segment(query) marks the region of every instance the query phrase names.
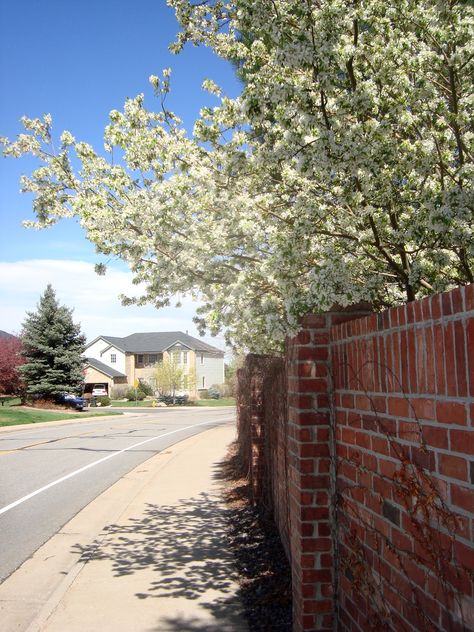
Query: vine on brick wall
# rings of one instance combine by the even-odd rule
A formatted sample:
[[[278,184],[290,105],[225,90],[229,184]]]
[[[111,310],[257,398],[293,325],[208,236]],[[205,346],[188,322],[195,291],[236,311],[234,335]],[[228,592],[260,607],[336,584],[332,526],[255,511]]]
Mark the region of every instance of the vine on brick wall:
[[[462,626],[447,616],[447,630],[465,629],[460,587],[466,580],[474,580],[474,573],[461,560],[456,559],[455,544],[458,531],[462,525],[446,503],[438,481],[412,456],[407,446],[399,442],[400,433],[394,432],[380,416],[373,399],[362,384],[360,374],[366,366],[374,365],[390,373],[404,393],[397,377],[389,367],[367,360],[357,373],[351,365],[344,364],[370,403],[372,413],[370,420],[381,435],[387,439],[391,455],[398,462],[392,476],[373,470],[364,463],[360,452],[355,448],[348,451],[348,457],[338,456],[338,488],[335,499],[340,544],[339,559],[341,570],[352,583],[355,592],[366,600],[368,630],[414,630],[400,617],[399,610],[408,607],[403,613],[417,617],[419,622],[416,629],[437,630],[431,608],[437,608],[416,581],[416,569],[421,566],[427,569],[426,580],[432,593],[438,603],[443,604],[447,613],[456,612]],[[416,430],[410,429],[411,446],[417,443],[417,455],[429,455],[423,436],[423,427],[410,401],[404,394],[411,411]],[[387,577],[386,561],[397,568],[405,581],[404,586],[391,585]],[[340,483],[345,471],[356,472],[356,483]],[[390,538],[386,520],[401,528],[396,538]],[[388,501],[384,494],[392,489],[396,505]],[[412,549],[404,531],[408,531],[414,542]],[[374,472],[378,478],[376,490],[371,476]]]

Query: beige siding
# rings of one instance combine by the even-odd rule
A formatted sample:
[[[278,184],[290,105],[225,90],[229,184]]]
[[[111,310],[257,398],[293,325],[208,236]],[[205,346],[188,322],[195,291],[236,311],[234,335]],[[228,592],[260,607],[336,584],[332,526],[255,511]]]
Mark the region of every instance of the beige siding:
[[[109,390],[113,386],[114,382],[113,383],[113,378],[107,376],[102,373],[91,367],[87,367],[85,374],[85,382],[94,384],[97,383],[99,384],[106,383],[109,385]]]

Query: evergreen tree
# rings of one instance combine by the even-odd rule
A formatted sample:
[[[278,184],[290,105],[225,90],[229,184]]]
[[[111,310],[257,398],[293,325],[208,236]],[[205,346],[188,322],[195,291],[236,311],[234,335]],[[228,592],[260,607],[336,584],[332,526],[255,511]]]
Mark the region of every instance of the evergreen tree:
[[[52,398],[59,393],[67,391],[80,392],[84,381],[83,369],[84,363],[83,353],[85,346],[85,336],[81,333],[79,324],[75,324],[72,319],[72,310],[58,303],[52,286],[48,285],[38,304],[36,312],[28,312],[23,327],[22,339],[23,347],[22,353],[26,363],[19,368],[27,387],[26,391],[28,395],[40,395],[46,398]]]

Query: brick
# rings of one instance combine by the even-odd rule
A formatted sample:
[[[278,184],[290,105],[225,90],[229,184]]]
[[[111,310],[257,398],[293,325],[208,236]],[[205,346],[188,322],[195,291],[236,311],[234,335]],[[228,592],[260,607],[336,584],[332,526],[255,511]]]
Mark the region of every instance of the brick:
[[[422,320],[427,321],[431,319],[430,297],[426,297],[420,301],[422,313]]]
[[[433,329],[434,341],[436,376],[436,392],[438,395],[446,393],[445,384],[445,364],[444,341],[443,331],[441,325],[436,325]]]
[[[361,428],[362,426],[362,417],[363,416],[358,413],[354,412],[349,412],[348,415],[347,421],[348,425],[352,428]]]
[[[310,457],[329,456],[329,447],[327,443],[321,444],[302,444],[300,450],[300,454],[302,458]]]
[[[300,460],[300,468],[299,468],[301,473],[306,474],[313,473],[314,471],[315,465],[315,461],[312,459],[303,459],[305,460]]]
[[[435,412],[435,401],[431,399],[423,398],[410,398],[410,416],[413,418],[423,420],[432,420],[436,419]]]
[[[415,331],[411,329],[407,331],[407,345],[409,364],[409,371],[410,389],[413,394],[418,392],[417,376],[416,363],[416,350]]]
[[[425,351],[426,347],[424,330],[422,328],[415,330],[416,361],[416,373],[418,386],[417,391],[421,393],[426,393],[427,389],[426,381],[426,370]]]
[[[323,519],[327,520],[329,516],[329,507],[306,507],[301,509],[301,518],[303,521],[310,520],[308,521]]]
[[[445,350],[446,374],[447,392],[448,396],[456,396],[457,392],[456,371],[455,343],[454,340],[454,329],[453,322],[449,322],[444,326]]]
[[[299,347],[297,350],[297,356],[298,360],[306,360],[323,361],[327,361],[329,356],[328,348],[324,347],[318,347],[309,346],[305,347]]]
[[[354,395],[345,393],[343,393],[341,397],[341,406],[345,408],[349,408],[350,409],[354,407]]]
[[[468,392],[467,379],[467,366],[466,349],[465,332],[463,323],[457,320],[454,324],[455,361],[457,385],[457,395],[461,397],[466,397]]]
[[[301,409],[309,409],[313,407],[313,398],[308,395],[301,395],[294,393],[290,393],[288,401],[289,406]]]
[[[389,454],[389,444],[388,440],[384,437],[376,436],[372,436],[372,451],[380,454],[387,455]]]
[[[474,429],[470,431],[458,430],[450,430],[451,450],[455,452],[459,452],[474,455]]]
[[[303,606],[304,612],[310,613],[314,613],[329,612],[332,610],[333,604],[332,600],[312,599],[314,600],[305,600]]]
[[[369,435],[364,432],[357,432],[356,435],[355,441],[356,445],[357,445],[364,448],[369,449],[371,448],[371,439],[370,435]]]
[[[320,394],[315,396],[315,407],[319,409],[328,409],[330,406],[331,402],[329,397],[328,394]]]
[[[441,299],[440,295],[436,295],[431,297],[431,304],[432,320],[436,320],[440,318],[442,313]]]
[[[399,421],[399,430],[398,434],[399,438],[408,441],[419,442],[421,437],[421,429],[418,423],[414,422],[409,422]]]
[[[448,432],[446,429],[433,426],[423,425],[422,432],[423,438],[426,444],[439,448],[448,449]]]
[[[329,487],[330,480],[328,476],[320,475],[305,475],[301,477],[301,488],[314,490],[319,489],[328,489]]]
[[[474,508],[474,489],[470,488],[462,487],[456,484],[451,484],[451,500],[453,504],[458,506],[472,513]]]
[[[404,398],[396,397],[388,397],[388,413],[394,416],[409,417],[409,404],[408,399]]]
[[[315,584],[311,583],[312,584],[304,584],[301,589],[301,594],[304,599],[308,599],[315,598],[316,596],[317,591],[317,587]]]
[[[301,330],[297,335],[295,339],[294,340],[294,344],[302,345],[306,345],[310,343],[311,341],[311,335],[309,331],[307,330]]]
[[[320,474],[327,473],[330,471],[331,463],[332,459],[330,459],[318,458],[318,471]]]
[[[386,368],[385,338],[383,336],[379,336],[378,341],[378,354],[379,362],[380,386],[380,392],[385,393],[387,389],[386,385],[387,381]]]
[[[387,481],[385,478],[377,477],[379,476],[374,476],[373,488],[376,494],[380,494],[383,498],[387,499],[392,499],[392,483]]]
[[[305,361],[297,364],[297,370],[296,372],[298,377],[311,377],[314,375],[315,371],[315,366],[314,362],[309,361]]]
[[[331,550],[332,546],[332,542],[331,538],[302,538],[302,552],[326,552]]]
[[[329,333],[325,332],[315,331],[317,332],[312,332],[312,341],[314,345],[328,345],[330,342],[330,338]]]
[[[470,569],[474,569],[474,544],[471,546],[467,546],[461,542],[456,540],[454,543],[454,548],[455,558],[460,566]]]
[[[397,464],[391,461],[383,459],[379,459],[379,470],[380,474],[389,478],[393,478],[393,476],[397,469]]]
[[[448,401],[438,401],[436,404],[436,417],[438,422],[443,423],[448,423],[462,425],[467,425],[467,412],[465,404]]]
[[[326,328],[327,324],[325,315],[320,315],[310,314],[304,316],[302,320],[302,326],[314,329],[321,329]]]
[[[312,570],[304,570],[302,575],[302,579],[303,583],[331,582],[332,578],[332,574],[331,570],[327,569],[316,569]]]
[[[435,471],[436,467],[436,462],[435,453],[425,448],[412,447],[410,449],[410,460],[414,463],[423,468],[430,471]]]
[[[299,393],[305,393],[309,392],[314,393],[325,393],[328,389],[328,383],[326,379],[322,378],[309,378],[299,380],[298,389]]]
[[[427,328],[425,331],[426,345],[425,351],[426,365],[425,369],[426,371],[426,393],[431,394],[435,393],[436,389],[435,357],[434,342],[433,332],[431,328]]]
[[[443,316],[448,316],[452,314],[453,310],[451,300],[451,292],[446,292],[440,295]]]
[[[453,312],[455,314],[459,313],[464,311],[463,296],[464,292],[462,287],[458,287],[451,291],[451,296]]]
[[[393,356],[393,338],[391,335],[387,335],[385,339],[385,368],[386,378],[387,392],[393,392],[399,390],[394,379]]]
[[[365,395],[356,395],[355,398],[355,408],[359,410],[362,410],[367,411],[371,409],[370,399],[364,394]]]
[[[378,426],[377,419],[368,415],[362,415],[362,426],[365,431],[377,432],[378,430]]]
[[[439,473],[445,476],[454,478],[465,481],[468,481],[468,463],[466,459],[448,454],[439,453],[438,457],[439,467]]]
[[[327,413],[315,412],[302,412],[296,415],[295,423],[305,426],[312,425],[316,426],[321,425],[328,425],[329,417]]]

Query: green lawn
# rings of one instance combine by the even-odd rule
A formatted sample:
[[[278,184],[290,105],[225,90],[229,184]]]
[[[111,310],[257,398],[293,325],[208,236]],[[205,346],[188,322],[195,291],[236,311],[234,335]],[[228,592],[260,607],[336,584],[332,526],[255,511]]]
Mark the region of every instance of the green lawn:
[[[107,415],[118,414],[110,411],[92,412],[86,410],[83,412],[52,412],[39,409],[33,409],[19,408],[15,406],[0,406],[0,426],[7,426],[27,424],[35,424],[33,423],[70,419],[75,419],[80,420],[81,417],[102,416]]]
[[[133,401],[111,400],[111,407],[152,407],[152,400]]]
[[[234,398],[228,397],[230,398],[210,399],[201,399],[196,401],[194,405],[201,406],[210,406],[214,407],[223,406],[235,406],[236,402]]]

